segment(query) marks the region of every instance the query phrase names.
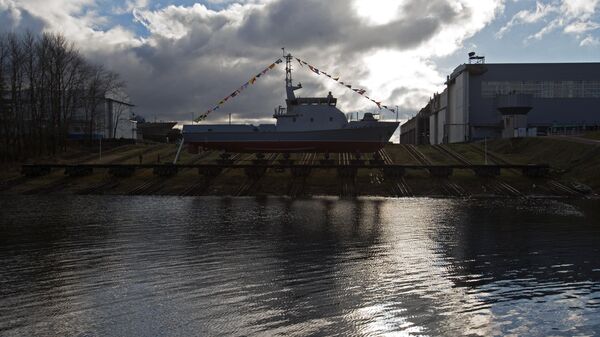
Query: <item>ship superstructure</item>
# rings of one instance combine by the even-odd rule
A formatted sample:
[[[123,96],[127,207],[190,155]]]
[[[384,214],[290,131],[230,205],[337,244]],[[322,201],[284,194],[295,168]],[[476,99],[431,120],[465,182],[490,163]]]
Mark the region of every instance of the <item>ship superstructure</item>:
[[[337,108],[337,99],[330,93],[324,97],[296,97],[295,91],[302,88],[301,84],[294,85],[292,81],[291,63],[292,54],[285,55],[286,63],[286,77],[285,82],[286,96],[286,105],[277,107],[273,115],[276,120],[276,124],[261,124],[257,126],[245,124],[200,124],[184,125],[182,132],[185,143],[192,152],[197,152],[198,148],[221,150],[228,152],[320,152],[324,153],[347,152],[375,152],[385,145],[389,140],[399,123],[395,122],[384,122],[376,120],[372,113],[365,113],[363,119],[349,122],[345,114]]]

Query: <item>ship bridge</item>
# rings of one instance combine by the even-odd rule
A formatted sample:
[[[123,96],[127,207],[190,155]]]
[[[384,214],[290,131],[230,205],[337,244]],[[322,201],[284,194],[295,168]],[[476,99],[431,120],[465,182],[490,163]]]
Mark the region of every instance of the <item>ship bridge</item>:
[[[288,105],[323,105],[336,106],[337,102],[337,98],[332,97],[331,93],[326,97],[300,97],[289,100],[286,100]]]

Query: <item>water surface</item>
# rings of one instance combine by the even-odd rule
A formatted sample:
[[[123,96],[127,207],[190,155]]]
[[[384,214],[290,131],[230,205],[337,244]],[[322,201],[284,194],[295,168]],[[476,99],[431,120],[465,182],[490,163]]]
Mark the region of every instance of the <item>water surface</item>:
[[[105,336],[326,335],[529,335],[600,335],[600,212],[597,201],[515,200],[371,199],[344,201],[333,199],[293,200],[288,199],[79,196],[0,196],[0,336]]]

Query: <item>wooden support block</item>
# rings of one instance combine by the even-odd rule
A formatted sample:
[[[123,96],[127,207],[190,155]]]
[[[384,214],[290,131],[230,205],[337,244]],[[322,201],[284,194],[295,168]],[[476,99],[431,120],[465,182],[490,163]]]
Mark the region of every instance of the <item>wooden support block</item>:
[[[311,172],[311,168],[309,167],[296,166],[291,168],[291,172],[294,177],[307,177],[309,176]]]
[[[51,170],[52,169],[48,166],[38,165],[31,165],[33,166],[25,165],[27,166],[22,166],[22,168],[21,173],[27,177],[37,177],[49,174]]]
[[[265,174],[267,168],[263,166],[257,166],[255,167],[246,167],[244,170],[245,174],[250,178],[255,179],[257,179],[261,177]]]
[[[481,177],[492,177],[499,176],[500,174],[500,167],[494,166],[479,166],[481,167],[477,167],[473,168],[474,173],[478,176]]]
[[[530,166],[527,166],[522,168],[522,174],[525,176],[534,178],[539,177],[544,177],[548,175],[549,173],[549,167],[547,166],[534,165]]]
[[[338,177],[343,178],[355,178],[355,177],[357,173],[357,168],[353,167],[340,167],[337,169]]]
[[[198,169],[198,173],[208,178],[212,178],[217,176],[221,173],[222,169],[221,167],[199,167]]]
[[[125,178],[126,177],[130,177],[134,174],[136,169],[135,166],[114,166],[109,168],[108,173],[113,176],[117,177],[121,177]]]
[[[178,171],[178,167],[174,165],[155,165],[153,169],[153,173],[156,175],[163,177],[167,177],[175,175]]]
[[[91,175],[93,172],[93,168],[88,166],[66,166],[65,169],[64,174],[69,176],[72,177],[80,177],[88,175]]]
[[[384,177],[389,178],[400,178],[404,176],[405,174],[405,169],[401,167],[384,167],[383,169]]]
[[[440,167],[432,166],[428,168],[428,170],[431,176],[440,177],[447,177],[453,174],[453,168],[449,167]]]

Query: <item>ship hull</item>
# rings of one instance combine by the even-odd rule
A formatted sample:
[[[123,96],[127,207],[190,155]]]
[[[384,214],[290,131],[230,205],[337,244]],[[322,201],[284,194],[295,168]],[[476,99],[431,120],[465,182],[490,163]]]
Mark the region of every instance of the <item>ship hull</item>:
[[[372,126],[356,128],[349,128],[313,131],[285,132],[194,132],[193,126],[184,128],[183,133],[184,140],[188,147],[189,151],[195,153],[200,148],[218,150],[230,152],[318,152],[325,153],[348,152],[375,152],[383,147],[389,140],[399,123],[393,122],[378,122]]]

